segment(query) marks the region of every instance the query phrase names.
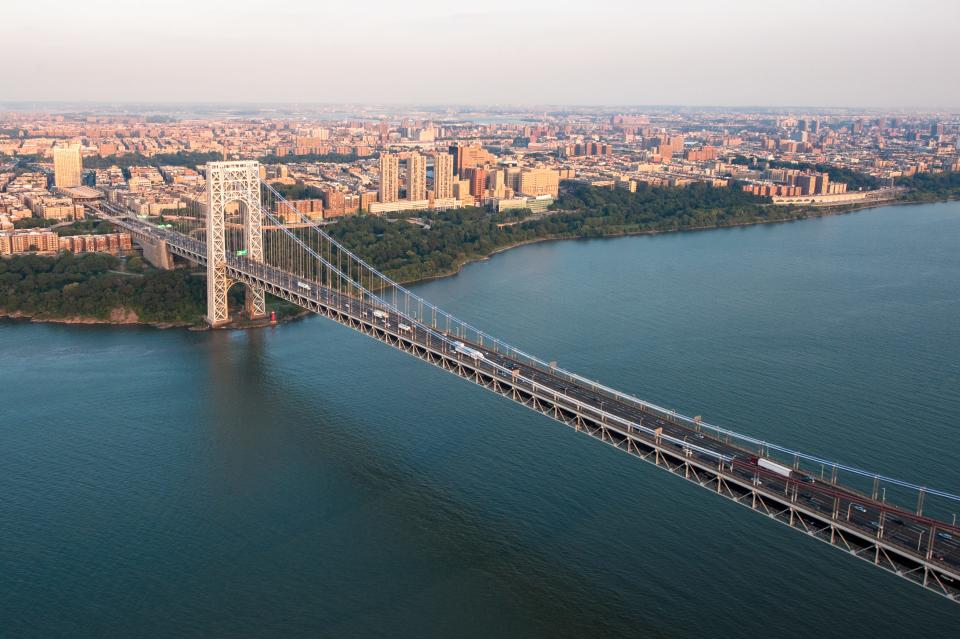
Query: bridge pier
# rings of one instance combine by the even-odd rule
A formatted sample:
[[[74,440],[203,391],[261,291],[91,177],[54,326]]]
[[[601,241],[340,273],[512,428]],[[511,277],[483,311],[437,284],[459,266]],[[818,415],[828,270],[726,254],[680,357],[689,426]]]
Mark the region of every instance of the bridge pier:
[[[174,268],[173,257],[165,240],[155,240],[141,234],[137,234],[133,237],[141,247],[144,259],[154,267],[161,270],[171,270]]]

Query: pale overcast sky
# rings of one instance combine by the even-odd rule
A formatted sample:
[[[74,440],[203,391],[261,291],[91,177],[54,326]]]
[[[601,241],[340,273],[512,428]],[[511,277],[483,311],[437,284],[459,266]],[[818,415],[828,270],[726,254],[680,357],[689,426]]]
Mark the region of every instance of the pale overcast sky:
[[[636,104],[960,107],[960,0],[659,0],[472,0],[468,2],[433,0],[274,1],[220,0],[3,0],[0,10],[0,58],[5,62],[0,82],[0,100],[111,101],[342,102],[460,104]]]

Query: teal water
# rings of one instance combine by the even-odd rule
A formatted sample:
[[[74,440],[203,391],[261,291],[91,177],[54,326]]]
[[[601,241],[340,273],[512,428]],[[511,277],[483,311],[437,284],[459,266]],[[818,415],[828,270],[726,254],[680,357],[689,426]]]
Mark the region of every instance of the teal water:
[[[433,368],[318,317],[263,331],[209,332],[3,323],[0,336],[0,637],[248,637],[260,636],[415,637],[741,637],[957,636],[960,607]],[[780,443],[945,489],[960,492],[960,203],[888,208],[796,223],[674,235],[531,245],[467,267],[459,276],[418,286],[419,293],[481,327],[559,364],[658,403]]]

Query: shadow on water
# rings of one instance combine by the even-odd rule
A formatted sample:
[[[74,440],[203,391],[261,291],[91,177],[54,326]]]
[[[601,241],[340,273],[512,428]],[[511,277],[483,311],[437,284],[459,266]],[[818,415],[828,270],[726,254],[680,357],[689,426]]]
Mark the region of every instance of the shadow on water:
[[[640,615],[623,615],[633,608],[622,594],[584,571],[513,533],[511,524],[486,511],[436,481],[418,463],[387,447],[368,425],[326,404],[301,381],[280,382],[271,364],[264,331],[222,332],[211,334],[208,361],[212,380],[209,415],[216,442],[215,448],[232,493],[244,492],[263,479],[263,474],[278,472],[276,467],[262,461],[277,444],[277,429],[290,432],[310,454],[310,463],[320,465],[351,487],[355,499],[318,504],[322,521],[311,521],[307,533],[278,530],[275,535],[255,537],[257,546],[244,548],[250,555],[272,551],[268,546],[309,545],[318,528],[350,529],[370,520],[369,509],[375,510],[377,524],[395,523],[396,528],[381,534],[400,536],[399,550],[412,543],[437,574],[431,579],[400,579],[405,588],[392,593],[393,601],[369,604],[363,613],[349,613],[349,605],[336,617],[321,620],[324,632],[338,631],[355,636],[358,624],[376,634],[405,604],[432,599],[462,606],[453,594],[458,587],[496,589],[478,595],[503,607],[504,618],[477,619],[476,636],[515,632],[518,627],[562,636],[642,634],[655,637],[666,631]],[[447,631],[468,637],[470,633],[449,618]],[[426,457],[435,461],[445,453],[436,446]],[[219,557],[209,557],[209,568],[215,571]],[[537,611],[525,619],[520,611]],[[365,534],[353,532],[363,544]]]

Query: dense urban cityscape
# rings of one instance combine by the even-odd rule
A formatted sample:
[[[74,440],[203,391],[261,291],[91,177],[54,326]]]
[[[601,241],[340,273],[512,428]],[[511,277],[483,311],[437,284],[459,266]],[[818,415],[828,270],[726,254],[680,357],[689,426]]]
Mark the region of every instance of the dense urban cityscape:
[[[777,205],[840,206],[896,198],[898,179],[960,170],[957,145],[960,119],[947,113],[874,114],[860,113],[824,114],[682,110],[620,113],[592,112],[585,110],[475,114],[473,121],[450,113],[395,114],[334,120],[326,114],[283,117],[228,116],[186,119],[167,114],[151,116],[6,112],[0,115],[0,157],[5,158],[0,178],[0,255],[36,251],[130,250],[129,237],[112,238],[109,243],[58,239],[56,229],[39,231],[35,227],[84,219],[83,203],[104,199],[143,216],[200,212],[205,205],[204,162],[219,159],[260,159],[264,179],[288,192],[297,209],[314,221],[329,221],[360,214],[383,216],[481,206],[497,214],[513,208],[543,214],[556,202],[562,184],[636,191],[638,187],[681,188],[694,183],[725,189],[732,184]]]

